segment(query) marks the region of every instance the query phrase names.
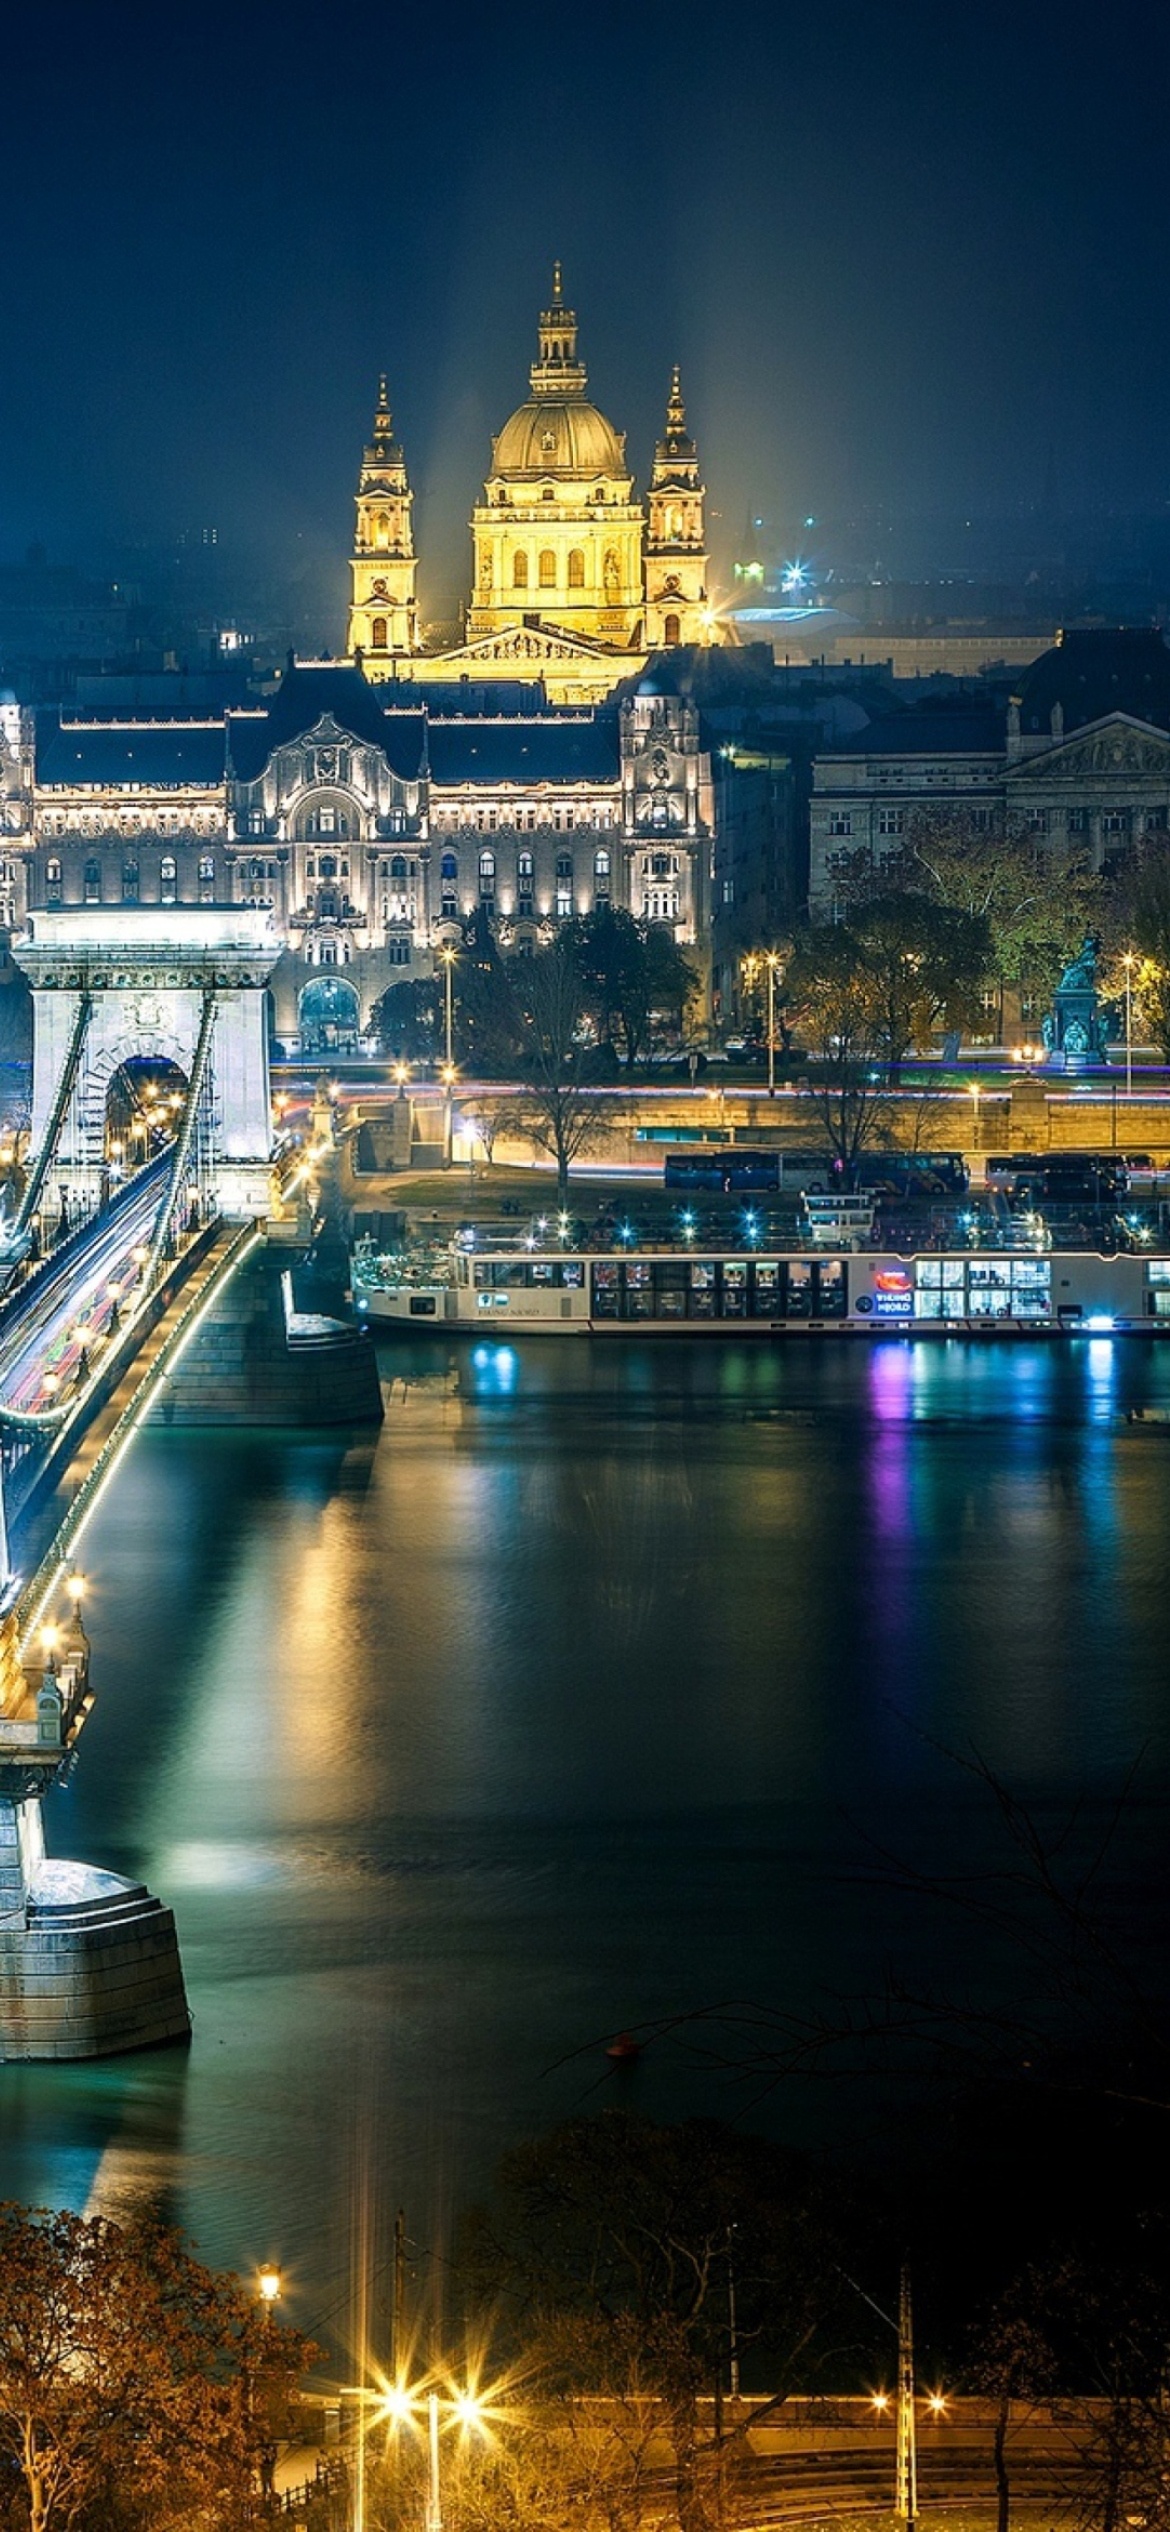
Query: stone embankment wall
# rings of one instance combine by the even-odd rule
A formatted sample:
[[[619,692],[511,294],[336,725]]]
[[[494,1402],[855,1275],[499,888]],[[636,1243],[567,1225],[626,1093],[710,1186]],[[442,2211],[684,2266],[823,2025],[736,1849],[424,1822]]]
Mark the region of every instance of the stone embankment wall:
[[[146,1421],[177,1427],[228,1425],[332,1427],[380,1422],[384,1410],[374,1348],[364,1331],[346,1330],[332,1343],[290,1347],[286,1335],[280,1278],[291,1261],[278,1252],[275,1257],[261,1253],[231,1279],[158,1393]]]

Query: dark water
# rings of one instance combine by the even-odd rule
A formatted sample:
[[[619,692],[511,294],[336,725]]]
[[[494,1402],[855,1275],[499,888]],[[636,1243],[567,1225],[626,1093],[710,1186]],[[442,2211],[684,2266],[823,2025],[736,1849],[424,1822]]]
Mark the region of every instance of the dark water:
[[[871,1837],[920,1861],[983,1860],[993,1849],[989,1804],[946,1752],[976,1750],[1054,1821],[1077,1795],[1101,1807],[1140,1752],[1136,1839],[1154,1848],[1169,1774],[1167,1658],[1170,1438],[1135,1434],[1117,1420],[1125,1403],[1170,1397],[1170,1351],[1105,1339],[1077,1344],[535,1345],[385,1354],[388,1418],[376,1445],[283,1435],[141,1437],[87,1538],[98,1702],[72,1787],[50,1803],[50,1845],[140,1875],[176,1906],[196,2027],[193,2049],[90,2068],[0,2074],[0,2192],[105,2208],[154,2189],[215,2259],[282,2258],[300,2283],[300,2318],[321,2320],[342,2290],[355,2169],[424,2231],[483,2181],[502,2145],[573,2107],[621,2097],[653,2113],[746,2106],[733,2080],[681,2034],[616,2076],[599,2044],[619,2028],[739,1998],[789,2010],[875,1987],[892,1947],[992,1985],[1001,1973],[951,1920],[852,1878]],[[753,2117],[810,2116],[768,2100]]]

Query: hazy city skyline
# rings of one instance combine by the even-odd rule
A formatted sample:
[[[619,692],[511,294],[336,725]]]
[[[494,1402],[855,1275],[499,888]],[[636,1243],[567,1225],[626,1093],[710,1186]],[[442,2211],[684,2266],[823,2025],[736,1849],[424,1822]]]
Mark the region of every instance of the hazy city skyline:
[[[831,27],[794,9],[733,5],[714,48],[709,12],[694,5],[599,10],[578,28],[524,5],[490,24],[457,7],[436,24],[409,10],[388,29],[358,10],[204,10],[175,27],[131,0],[104,17],[53,1],[11,32],[6,204],[9,358],[0,396],[8,557],[37,537],[57,553],[107,538],[164,538],[204,524],[314,562],[345,549],[353,479],[379,370],[385,368],[416,491],[424,610],[466,587],[467,521],[496,431],[524,391],[537,311],[556,254],[579,312],[592,392],[622,430],[643,488],[673,359],[679,358],[724,550],[752,509],[779,521],[853,509],[1157,508],[1165,499],[1164,422],[1170,355],[1158,317],[1168,224],[1156,144],[1170,37],[1162,14],[1136,0],[1114,13],[1106,52],[1086,8],[1020,14],[994,4],[941,34],[934,11],[843,3]]]

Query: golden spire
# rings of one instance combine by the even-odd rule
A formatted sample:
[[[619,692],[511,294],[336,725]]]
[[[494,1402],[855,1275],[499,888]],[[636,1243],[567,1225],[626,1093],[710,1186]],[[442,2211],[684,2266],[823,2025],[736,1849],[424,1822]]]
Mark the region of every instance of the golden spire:
[[[672,369],[671,385],[667,408],[667,433],[684,433],[686,424],[685,410],[681,389],[679,364],[675,363]]]
[[[559,306],[562,302],[563,293],[562,268],[560,260],[554,260],[553,273],[553,285],[552,298],[554,306]]]

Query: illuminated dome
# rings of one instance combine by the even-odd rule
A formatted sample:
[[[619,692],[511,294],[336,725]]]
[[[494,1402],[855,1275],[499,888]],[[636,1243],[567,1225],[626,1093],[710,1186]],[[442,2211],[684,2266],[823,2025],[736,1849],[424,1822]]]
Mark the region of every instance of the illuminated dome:
[[[586,397],[586,370],[577,355],[577,324],[574,312],[564,305],[560,265],[555,266],[552,302],[540,315],[538,357],[530,370],[531,394],[504,425],[493,446],[493,476],[625,477],[625,439]]]
[[[624,438],[590,401],[577,395],[531,397],[511,416],[494,442],[493,475],[554,475],[614,477],[624,475]]]

